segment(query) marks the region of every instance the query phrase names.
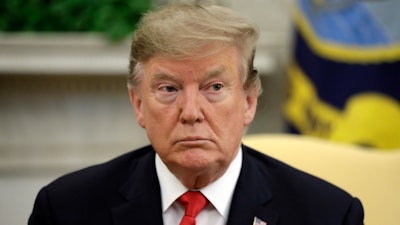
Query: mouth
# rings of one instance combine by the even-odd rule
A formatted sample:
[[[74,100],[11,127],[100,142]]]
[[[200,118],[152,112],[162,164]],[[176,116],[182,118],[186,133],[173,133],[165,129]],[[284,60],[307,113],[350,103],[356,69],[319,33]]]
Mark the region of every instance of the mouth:
[[[179,144],[190,146],[202,145],[210,141],[209,139],[201,137],[197,137],[193,136],[191,137],[186,137],[178,140],[176,143]]]

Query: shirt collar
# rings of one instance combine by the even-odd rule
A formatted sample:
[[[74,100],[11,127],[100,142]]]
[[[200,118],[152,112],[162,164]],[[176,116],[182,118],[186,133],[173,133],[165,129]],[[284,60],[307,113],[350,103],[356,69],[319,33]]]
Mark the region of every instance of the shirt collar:
[[[205,197],[209,200],[216,209],[224,218],[228,217],[230,206],[234,190],[240,173],[242,162],[242,149],[240,148],[237,154],[222,177],[205,187],[200,190]],[[156,156],[156,161],[155,159],[156,169],[161,188],[162,208],[164,213],[174,202],[177,198],[187,191],[187,188],[168,170],[167,166],[163,163],[157,153]]]

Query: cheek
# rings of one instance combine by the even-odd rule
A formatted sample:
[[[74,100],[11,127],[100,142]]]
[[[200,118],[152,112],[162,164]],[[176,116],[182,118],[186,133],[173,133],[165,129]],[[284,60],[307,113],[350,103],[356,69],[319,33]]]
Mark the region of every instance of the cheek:
[[[230,123],[233,123],[243,125],[243,123],[245,116],[246,103],[244,97],[240,95],[241,96],[236,96],[235,98],[231,98],[230,101],[229,106],[226,106],[225,109],[225,118],[224,120]]]
[[[154,138],[160,138],[170,133],[170,130],[173,129],[175,122],[176,124],[177,118],[175,111],[174,107],[152,103],[151,102],[152,100],[146,102],[143,106],[143,119],[146,125],[147,132],[153,134]]]
[[[231,137],[236,137],[238,133],[240,136],[244,128],[245,118],[244,104],[243,100],[237,98],[233,98],[229,104],[225,104],[218,107],[216,109],[212,115],[214,116],[214,124],[216,124],[224,134],[224,135],[228,140]]]

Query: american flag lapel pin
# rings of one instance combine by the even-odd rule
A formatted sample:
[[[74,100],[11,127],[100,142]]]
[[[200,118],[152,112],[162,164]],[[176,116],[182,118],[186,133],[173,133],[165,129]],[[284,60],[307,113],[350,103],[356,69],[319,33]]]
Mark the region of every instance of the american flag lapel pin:
[[[254,217],[253,225],[267,225],[267,223],[266,222],[262,220],[257,217]]]

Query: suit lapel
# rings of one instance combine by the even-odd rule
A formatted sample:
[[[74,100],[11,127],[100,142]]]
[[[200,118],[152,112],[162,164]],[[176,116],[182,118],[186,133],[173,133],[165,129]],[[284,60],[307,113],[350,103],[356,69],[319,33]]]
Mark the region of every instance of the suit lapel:
[[[163,225],[160,188],[155,167],[155,153],[153,152],[142,157],[134,163],[131,175],[125,184],[121,187],[120,192],[126,201],[112,209],[112,213],[114,225],[130,225],[134,224],[149,225]],[[266,167],[261,165],[259,160],[250,155],[255,153],[243,146],[243,160],[242,169],[233,195],[232,202],[227,224],[232,225],[249,225],[253,224],[254,216],[264,221],[269,225],[276,225],[278,220],[278,214],[275,209],[271,191],[268,185],[268,173]]]
[[[144,156],[133,165],[132,173],[126,183],[121,187],[120,192],[122,196],[126,199],[126,202],[112,209],[113,220],[115,225],[130,225],[134,224],[149,225],[163,225],[159,182],[158,181],[157,174],[155,169],[154,152],[153,152]]]
[[[267,223],[267,225],[273,225],[277,224],[278,214],[274,207],[274,203],[272,200],[272,194],[267,181],[268,173],[265,166],[260,165],[260,161],[251,156],[248,149],[243,146],[243,158],[242,169],[235,189],[227,224],[232,225],[252,225],[255,217],[256,217]]]

